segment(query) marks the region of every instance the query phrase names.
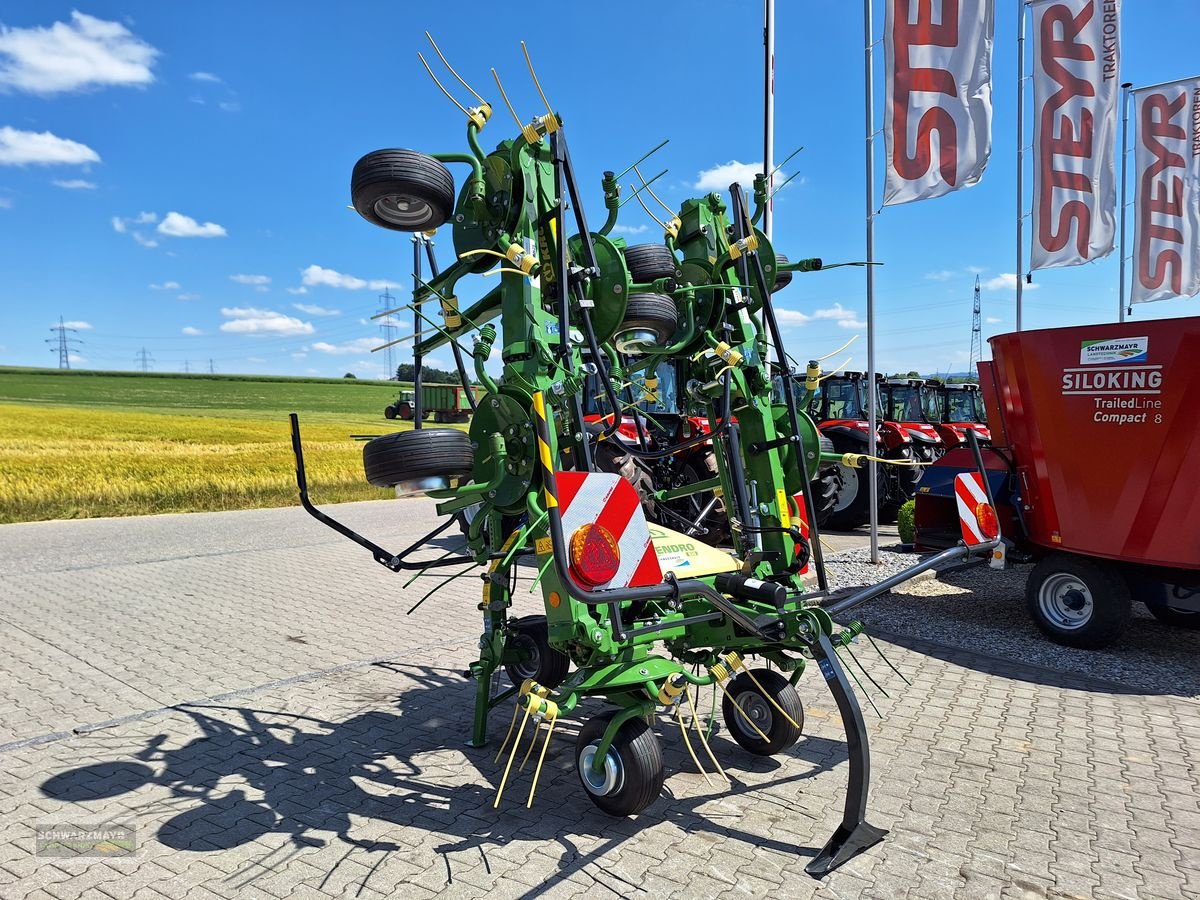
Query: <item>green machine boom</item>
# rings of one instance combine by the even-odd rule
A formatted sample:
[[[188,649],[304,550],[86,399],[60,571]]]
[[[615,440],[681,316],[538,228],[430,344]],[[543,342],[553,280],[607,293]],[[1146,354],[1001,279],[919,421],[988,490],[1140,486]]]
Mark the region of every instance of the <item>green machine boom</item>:
[[[477,684],[472,745],[487,743],[489,712],[515,698],[513,716],[497,759],[509,750],[497,805],[528,720],[545,732],[542,759],[557,721],[586,697],[602,697],[613,709],[583,723],[574,758],[584,792],[599,808],[616,815],[638,814],[656,799],[665,780],[661,748],[646,719],[692,701],[692,688],[717,685],[729,734],[751,754],[777,755],[802,737],[803,710],[794,686],[813,661],[839,708],[847,736],[850,779],[840,825],[807,870],[819,877],[880,840],[886,832],[866,823],[870,757],[862,714],[837,654],[862,629],[858,623],[840,630],[831,618],[933,565],[989,547],[956,547],[893,578],[842,596],[829,593],[806,485],[822,455],[816,429],[792,390],[772,391],[774,376],[793,377],[770,295],[779,278],[823,268],[816,258],[787,264],[755,224],[767,199],[764,177],[755,180],[752,213],[741,187],[688,200],[664,222],[663,243],[630,248],[612,235],[622,203],[617,174],[605,172],[601,182],[607,216],[599,230],[589,230],[561,116],[548,109],[486,153],[478,138],[493,110],[478,94],[479,105],[466,109],[468,153],[421,153],[391,148],[365,155],[354,168],[351,199],[363,218],[386,229],[427,234],[448,225],[457,259],[418,284],[411,307],[430,330],[415,344],[417,358],[447,344],[471,358],[483,392],[468,432],[426,428],[377,438],[364,446],[364,464],[372,482],[434,497],[446,523],[398,555],[385,550],[315,508],[308,497],[298,423],[292,419],[301,501],[310,513],[370,550],[378,562],[396,571],[419,571],[473,561],[483,567],[481,654],[469,667]],[[727,553],[707,548],[683,567],[664,558],[689,539],[654,526],[649,579],[621,577],[627,534],[648,527],[636,501],[616,527],[601,514],[567,531],[566,495],[596,483],[614,498],[622,491],[608,461],[680,452],[698,441],[712,441],[718,462],[716,478],[671,490],[672,497],[718,489],[729,513],[733,547]],[[618,435],[623,389],[652,389],[651,374],[667,360],[675,362],[691,415],[708,417],[709,431],[653,452]],[[545,616],[511,617],[515,567],[521,559],[536,563]],[[415,560],[411,556],[456,519],[466,524],[467,550],[451,559]],[[613,414],[596,425],[585,423],[581,398],[587,374],[597,374]],[[486,273],[497,274],[500,283],[464,310],[457,297],[460,282]],[[514,686],[496,693],[493,672],[505,667]],[[807,592],[801,572],[807,565],[816,570],[820,589]],[[498,346],[503,371],[495,378],[484,367]],[[468,167],[458,192],[447,163]],[[644,180],[635,195],[654,193]]]

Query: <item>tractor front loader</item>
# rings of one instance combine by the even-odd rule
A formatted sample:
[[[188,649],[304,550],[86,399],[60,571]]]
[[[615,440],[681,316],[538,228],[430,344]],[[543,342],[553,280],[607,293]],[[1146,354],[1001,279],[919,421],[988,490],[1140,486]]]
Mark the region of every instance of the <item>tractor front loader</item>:
[[[899,576],[840,597],[827,591],[809,479],[820,461],[861,465],[859,457],[822,451],[816,427],[788,390],[774,403],[768,355],[787,361],[771,295],[782,275],[819,270],[819,259],[785,264],[755,223],[767,201],[764,178],[756,179],[753,214],[739,185],[668,208],[661,247],[636,251],[611,235],[622,203],[618,176],[606,171],[601,183],[608,217],[598,231],[589,229],[562,118],[553,111],[518,123],[518,133],[485,154],[479,139],[492,107],[476,94],[479,105],[466,109],[468,152],[423,153],[395,148],[368,153],[353,169],[353,207],[372,224],[407,233],[450,227],[456,261],[423,284],[410,306],[433,330],[414,347],[422,355],[451,342],[471,359],[483,391],[468,431],[428,428],[383,436],[364,445],[364,465],[372,483],[433,497],[446,523],[398,555],[321,513],[308,497],[298,422],[292,421],[301,501],[309,512],[369,550],[378,562],[397,573],[473,563],[482,567],[480,654],[469,668],[477,683],[472,746],[487,743],[489,712],[515,697],[516,706],[497,760],[509,753],[496,800],[499,804],[529,720],[545,735],[527,799],[530,804],[555,723],[588,697],[604,698],[612,710],[584,722],[575,745],[575,764],[584,794],[601,809],[618,816],[639,814],[658,798],[665,775],[659,740],[646,721],[664,708],[681,722],[695,689],[714,684],[724,692],[724,720],[731,736],[750,754],[778,755],[802,737],[803,710],[794,686],[813,659],[834,698],[847,734],[850,782],[840,826],[806,870],[821,877],[886,834],[866,822],[870,756],[862,715],[835,648],[847,646],[861,625],[839,630],[831,618],[943,560],[990,551],[991,543],[954,546]],[[664,446],[627,441],[622,452],[651,462],[711,441],[717,468],[710,478],[664,491],[664,500],[717,491],[726,503],[732,553],[647,522],[637,490],[617,473],[598,471],[597,460],[622,423],[616,414],[589,428],[583,405],[586,375],[595,373],[611,410],[623,410],[623,388],[666,361],[675,364],[687,416],[703,416],[708,429]],[[510,616],[517,558],[534,559],[546,615],[517,619]],[[413,556],[470,507],[466,552],[429,561]],[[499,284],[464,309],[458,300],[459,284],[489,273]],[[798,572],[812,561],[821,589],[808,594]],[[492,673],[505,667],[514,686],[494,694]],[[494,378],[485,365],[498,344],[503,371]],[[456,194],[448,163],[466,167],[466,177]],[[637,200],[654,192],[638,175]],[[807,535],[800,525],[800,502],[806,505]]]

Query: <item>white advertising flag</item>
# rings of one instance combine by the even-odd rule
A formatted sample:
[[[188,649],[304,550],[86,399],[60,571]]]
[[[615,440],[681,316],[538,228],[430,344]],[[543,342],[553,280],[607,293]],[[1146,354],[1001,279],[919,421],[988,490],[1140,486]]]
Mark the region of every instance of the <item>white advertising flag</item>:
[[[1135,253],[1131,303],[1200,295],[1200,77],[1134,91],[1137,140],[1135,151]]]
[[[1104,257],[1113,251],[1115,236],[1116,183],[1114,165],[1120,91],[1120,0],[1033,0],[1034,57],[1033,72],[1035,104],[1033,235],[1030,269],[1079,265]]]
[[[885,36],[885,118],[886,174],[883,205],[894,205],[936,197],[979,182],[991,151],[992,90],[991,79],[995,3],[983,0],[886,0]]]

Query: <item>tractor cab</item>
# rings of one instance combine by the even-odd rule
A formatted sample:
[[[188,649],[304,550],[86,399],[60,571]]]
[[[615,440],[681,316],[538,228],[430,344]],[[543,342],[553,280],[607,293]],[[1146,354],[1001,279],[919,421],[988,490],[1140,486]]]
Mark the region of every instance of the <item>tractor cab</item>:
[[[947,449],[934,421],[927,414],[925,402],[927,382],[919,378],[890,378],[881,382],[881,391],[883,395],[882,418],[898,422],[908,433],[913,442],[914,456],[923,462],[930,463],[944,455]]]
[[[979,385],[974,383],[947,384],[936,380],[929,380],[923,404],[927,416],[936,426],[948,451],[966,445],[966,432],[973,429],[984,444],[991,444],[991,433],[987,426],[986,414]]]

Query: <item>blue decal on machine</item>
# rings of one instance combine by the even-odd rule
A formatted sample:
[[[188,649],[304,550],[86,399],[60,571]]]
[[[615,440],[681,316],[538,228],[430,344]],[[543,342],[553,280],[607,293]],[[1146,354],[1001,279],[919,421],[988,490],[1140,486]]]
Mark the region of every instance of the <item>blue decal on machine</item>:
[[[560,335],[560,327],[558,322],[547,322],[545,325],[547,335]]]
[[[819,667],[824,678],[828,681],[833,681],[837,679],[831,661],[823,658],[818,661]]]

